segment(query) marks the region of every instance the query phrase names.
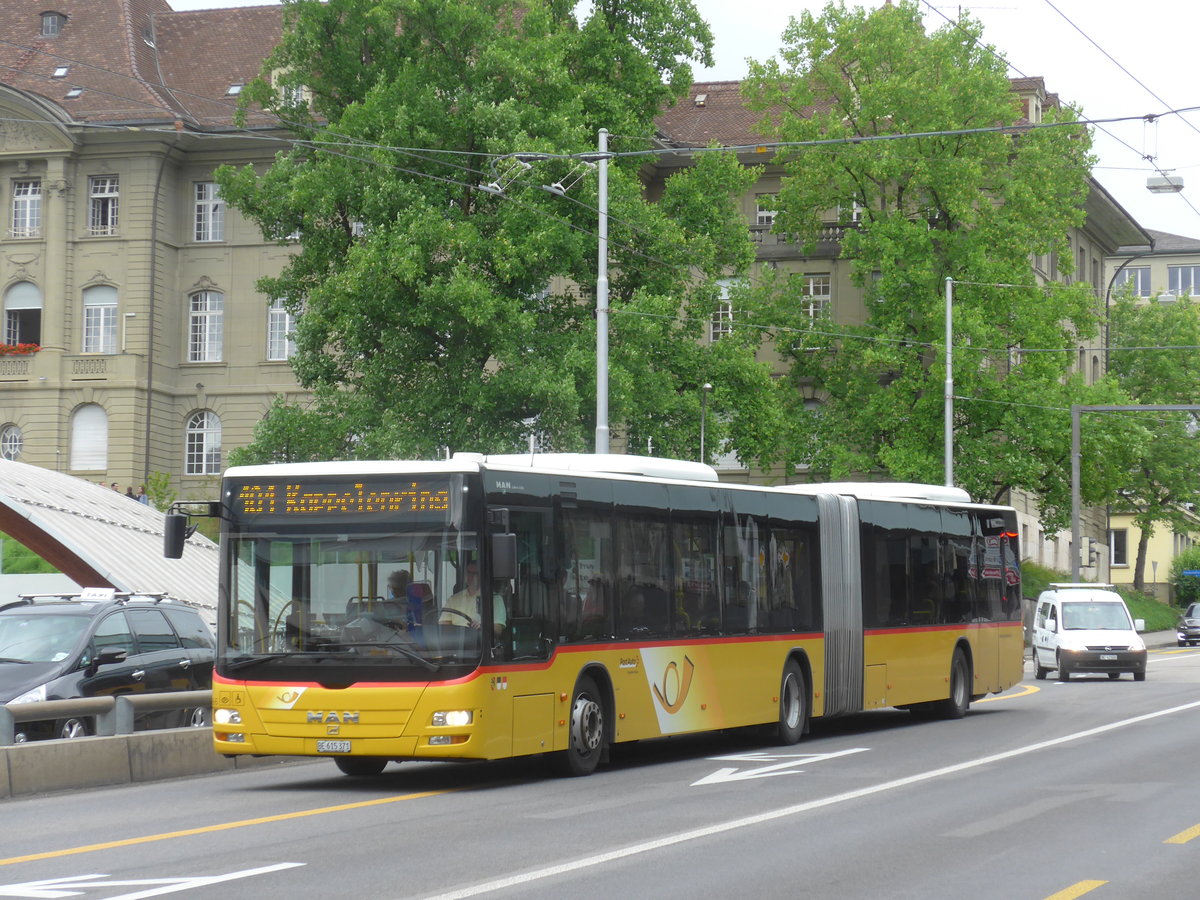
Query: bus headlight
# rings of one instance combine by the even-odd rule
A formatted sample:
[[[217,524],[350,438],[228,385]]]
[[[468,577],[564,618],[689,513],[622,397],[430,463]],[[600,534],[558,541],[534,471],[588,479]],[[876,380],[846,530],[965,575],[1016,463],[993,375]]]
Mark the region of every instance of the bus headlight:
[[[216,725],[240,725],[242,722],[240,711],[236,709],[216,708],[213,712],[213,723]]]
[[[440,711],[433,713],[431,725],[439,727],[462,727],[472,724],[473,720],[473,712],[470,710],[452,710],[448,711]]]

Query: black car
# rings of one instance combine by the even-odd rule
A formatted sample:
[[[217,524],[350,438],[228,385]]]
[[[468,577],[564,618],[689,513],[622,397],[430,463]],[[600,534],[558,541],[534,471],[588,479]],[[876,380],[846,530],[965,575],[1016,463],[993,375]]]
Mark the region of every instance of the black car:
[[[23,595],[18,600],[0,605],[0,703],[17,703],[86,697],[211,689],[214,641],[209,627],[196,609],[164,595],[119,593],[110,589],[89,589],[77,594]],[[63,720],[21,724],[17,741],[54,737],[71,738],[91,733],[95,728],[89,718],[69,718]],[[207,707],[159,714],[138,723],[142,727],[165,727],[206,724]]]
[[[1179,646],[1189,645],[1195,643],[1200,643],[1200,602],[1190,604],[1179,620],[1177,626],[1177,638]]]

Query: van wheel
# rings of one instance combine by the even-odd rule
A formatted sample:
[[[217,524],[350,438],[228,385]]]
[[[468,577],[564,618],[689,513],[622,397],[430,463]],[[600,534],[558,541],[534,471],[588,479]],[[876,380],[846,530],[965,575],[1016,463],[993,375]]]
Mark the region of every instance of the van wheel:
[[[1141,671],[1139,672],[1134,672],[1133,677],[1136,682],[1144,682],[1146,678],[1146,671]]]
[[[961,649],[956,649],[952,659],[950,673],[950,693],[947,699],[936,703],[934,708],[937,715],[945,719],[958,719],[963,717],[967,711],[970,700],[970,668],[965,655]]]
[[[1044,668],[1037,660],[1036,651],[1034,656],[1035,670],[1035,679],[1040,680],[1045,680],[1050,669]]]
[[[1059,657],[1058,662],[1058,668],[1057,681],[1066,682],[1070,680],[1070,670],[1065,665]]]
[[[784,668],[780,687],[779,708],[779,720],[776,733],[780,744],[791,745],[796,743],[802,738],[807,718],[808,694],[806,681],[802,669],[794,659],[789,659]]]
[[[1117,672],[1109,672],[1107,677],[1111,680],[1118,680],[1121,673]]]

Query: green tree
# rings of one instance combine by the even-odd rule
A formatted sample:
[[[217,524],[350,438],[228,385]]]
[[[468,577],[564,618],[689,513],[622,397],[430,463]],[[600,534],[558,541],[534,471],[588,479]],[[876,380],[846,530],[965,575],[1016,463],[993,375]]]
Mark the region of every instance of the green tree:
[[[1200,601],[1200,577],[1184,574],[1185,571],[1200,571],[1200,547],[1191,547],[1176,555],[1171,564],[1170,581],[1174,589],[1174,596],[1178,605],[1185,607],[1190,603]]]
[[[243,97],[279,112],[302,140],[264,172],[226,167],[217,173],[223,197],[280,241],[298,233],[301,249],[279,276],[260,280],[259,289],[297,313],[295,371],[311,402],[274,405],[239,460],[429,456],[444,448],[495,452],[524,449],[533,434],[545,449],[578,450],[590,446],[595,426],[595,321],[587,287],[597,280],[597,183],[579,156],[594,151],[601,126],[615,134],[613,150],[652,147],[654,114],[687,89],[691,61],[708,61],[712,37],[688,0],[603,0],[580,22],[566,0],[532,0],[515,9],[503,0],[292,0],[285,4],[285,36],[265,70],[279,75],[250,85]],[[610,418],[637,446],[694,459],[698,443],[702,383],[713,382],[711,447],[728,437],[747,457],[770,452],[779,405],[757,399],[775,390],[750,341],[698,341],[718,301],[713,278],[744,273],[754,255],[735,202],[757,175],[728,154],[710,154],[656,187],[657,203],[648,203],[641,158],[613,159],[609,173],[611,288]],[[564,197],[541,187],[556,184],[572,186]]]
[[[1111,310],[1109,372],[1131,399],[1132,404],[1159,405],[1193,405],[1200,396],[1200,363],[1194,347],[1200,346],[1200,309],[1185,296],[1170,304],[1140,302],[1127,291],[1117,297]],[[1200,469],[1200,445],[1195,436],[1196,413],[1174,412],[1137,413],[1136,421],[1146,434],[1116,500],[1119,508],[1132,512],[1141,534],[1134,569],[1134,589],[1144,592],[1146,559],[1149,541],[1157,527],[1164,525],[1184,534],[1195,529],[1195,519],[1187,507],[1200,501],[1196,474]]]
[[[802,278],[771,279],[765,287],[776,299],[777,344],[794,384],[811,383],[827,400],[818,412],[792,411],[794,458],[824,478],[882,471],[897,479],[941,483],[943,473],[943,420],[945,279],[953,279],[955,481],[979,500],[996,500],[1015,487],[1038,494],[1048,528],[1066,523],[1070,497],[1069,404],[1120,397],[1112,386],[1087,387],[1072,369],[1076,346],[1097,334],[1098,303],[1089,284],[1036,286],[1030,256],[1056,254],[1060,271],[1071,271],[1067,231],[1081,225],[1088,188],[1089,136],[1080,126],[1028,128],[1001,61],[981,40],[981,25],[967,17],[927,34],[916,3],[904,1],[872,11],[835,4],[790,20],[778,59],[752,65],[745,89],[752,105],[765,113],[761,128],[782,142],[835,142],[783,150],[777,158],[787,172],[777,198],[774,228],[812,247],[827,231],[831,210],[843,228],[839,249],[865,298],[866,320],[862,325],[815,321]],[[1102,498],[1119,470],[1121,457],[1106,457],[1115,441],[1106,433],[1089,434],[1087,499]],[[1046,109],[1044,123],[1074,121],[1075,109]]]

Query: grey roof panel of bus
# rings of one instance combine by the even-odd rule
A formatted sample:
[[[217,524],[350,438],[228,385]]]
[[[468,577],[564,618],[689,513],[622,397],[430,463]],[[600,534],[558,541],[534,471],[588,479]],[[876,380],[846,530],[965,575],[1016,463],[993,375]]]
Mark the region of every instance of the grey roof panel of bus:
[[[86,588],[106,585],[85,584],[67,568],[88,568],[119,591],[166,593],[199,609],[209,625],[215,624],[219,554],[215,543],[198,534],[188,539],[182,559],[174,560],[163,557],[163,514],[116,491],[76,477],[17,462],[0,459],[0,502],[5,530],[18,540],[45,540],[47,545],[60,545],[66,549],[63,560],[47,559]]]
[[[833,494],[850,495],[862,499],[906,499],[961,503],[972,503],[970,495],[961,488],[905,482],[831,482],[825,483],[778,486],[779,491],[803,494]]]
[[[477,454],[456,454],[455,458],[476,458],[486,465],[504,468],[523,468],[599,474],[635,475],[672,480],[714,482],[719,480],[716,471],[709,465],[692,461],[622,454],[536,453],[532,454],[505,454],[481,456]]]

